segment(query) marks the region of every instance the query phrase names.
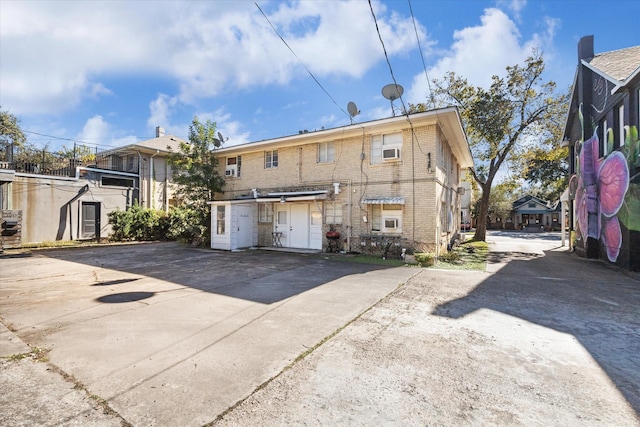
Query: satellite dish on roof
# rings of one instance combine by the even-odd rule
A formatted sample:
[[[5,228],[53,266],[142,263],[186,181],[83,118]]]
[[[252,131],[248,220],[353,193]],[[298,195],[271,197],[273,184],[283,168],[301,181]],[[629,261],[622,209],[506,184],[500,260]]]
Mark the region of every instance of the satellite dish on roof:
[[[393,104],[393,101],[401,97],[404,91],[403,86],[393,83],[387,85],[382,88],[382,94],[385,98],[389,100],[391,104],[393,117],[395,116],[395,112]]]
[[[353,102],[349,102],[347,106],[348,112],[350,116],[351,120],[352,125],[353,123],[353,117],[354,117],[360,113],[355,103]]]
[[[213,143],[216,148],[219,148],[228,138],[225,139],[221,133],[219,131],[218,133],[218,138],[213,137]]]
[[[399,98],[403,95],[404,90],[402,86],[397,84],[388,84],[382,88],[382,95],[387,99],[391,101],[392,101]]]

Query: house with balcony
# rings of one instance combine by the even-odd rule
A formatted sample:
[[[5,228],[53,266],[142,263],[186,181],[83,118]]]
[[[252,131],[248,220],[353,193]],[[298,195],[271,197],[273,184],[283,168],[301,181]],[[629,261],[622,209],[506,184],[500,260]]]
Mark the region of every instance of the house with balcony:
[[[570,180],[568,188],[562,199],[567,204],[570,218],[571,244],[577,254],[590,258],[598,258],[635,271],[640,270],[640,142],[638,138],[640,99],[640,45],[602,53],[595,53],[593,36],[585,36],[578,42],[578,63],[573,85],[563,140],[569,151]]]
[[[118,209],[125,210],[135,203],[148,207],[167,211],[172,202],[172,194],[170,182],[171,171],[166,159],[172,148],[177,149],[180,138],[164,134],[163,128],[157,128],[155,138],[129,145],[80,157],[75,156],[75,150],[68,156],[58,156],[43,150],[37,153],[23,153],[17,148],[5,143],[0,152],[0,219],[3,226],[0,244],[5,248],[18,247],[23,243],[35,243],[48,241],[98,239],[108,236],[111,230],[108,221],[108,213]]]
[[[302,131],[296,135],[217,149],[220,171],[225,177],[226,183],[222,193],[210,202],[212,210],[211,247],[215,249],[232,250],[254,247],[271,247],[380,253],[384,255],[417,248],[421,250],[444,251],[458,238],[461,215],[461,198],[465,191],[461,184],[462,170],[474,164],[458,110],[452,107],[310,132]]]

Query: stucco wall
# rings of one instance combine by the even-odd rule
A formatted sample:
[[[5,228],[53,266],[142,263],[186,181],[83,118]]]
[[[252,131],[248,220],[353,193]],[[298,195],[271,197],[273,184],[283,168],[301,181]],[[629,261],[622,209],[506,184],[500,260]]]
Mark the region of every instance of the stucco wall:
[[[86,179],[73,180],[35,176],[25,176],[17,174],[11,188],[12,208],[23,212],[22,217],[22,243],[30,243],[63,240],[75,240],[81,238],[80,231],[82,217],[81,210],[82,202],[100,202],[101,237],[107,237],[111,230],[108,224],[107,213],[118,208],[126,209],[128,196],[131,199],[131,192],[121,188],[100,187],[98,177],[92,174]],[[83,190],[84,185],[88,186],[87,191]]]

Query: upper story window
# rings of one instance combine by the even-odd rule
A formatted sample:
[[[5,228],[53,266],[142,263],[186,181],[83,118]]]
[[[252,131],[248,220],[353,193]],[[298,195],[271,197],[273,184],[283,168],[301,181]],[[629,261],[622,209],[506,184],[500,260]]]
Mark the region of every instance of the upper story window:
[[[241,156],[237,156],[235,157],[230,157],[226,158],[225,177],[240,177],[241,169]]]
[[[401,149],[403,140],[402,133],[397,133],[382,135],[376,135],[372,136],[371,145],[371,164],[379,164],[388,161],[401,160]]]
[[[320,163],[335,162],[335,142],[324,142],[318,144],[318,153],[317,162]]]
[[[265,151],[265,169],[273,168],[277,168],[278,166],[278,151],[276,150],[273,150],[269,151]]]

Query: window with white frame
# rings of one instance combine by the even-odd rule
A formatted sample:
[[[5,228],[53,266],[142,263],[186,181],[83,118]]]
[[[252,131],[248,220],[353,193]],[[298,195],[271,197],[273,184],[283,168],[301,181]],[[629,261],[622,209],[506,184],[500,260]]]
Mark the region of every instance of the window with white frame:
[[[230,157],[226,158],[226,162],[225,177],[240,177],[241,169],[241,156]]]
[[[220,235],[224,235],[226,230],[225,224],[226,216],[226,207],[224,206],[217,206],[216,213],[216,234]]]
[[[265,169],[277,168],[278,166],[278,151],[276,150],[271,150],[269,151],[265,151]]]
[[[317,163],[327,163],[335,161],[335,144],[332,140],[331,142],[323,142],[318,144],[318,152]]]
[[[401,149],[403,140],[402,133],[397,133],[382,135],[373,135],[371,141],[371,164],[380,164],[387,161],[401,160]]]
[[[392,234],[398,234],[402,233],[402,205],[398,204],[371,204],[372,209],[371,222],[373,231]]]
[[[342,215],[342,204],[338,202],[325,202],[325,224],[342,224],[343,219]]]
[[[266,223],[272,223],[273,221],[273,209],[272,205],[265,203],[260,203],[258,204],[259,216],[259,222]]]

